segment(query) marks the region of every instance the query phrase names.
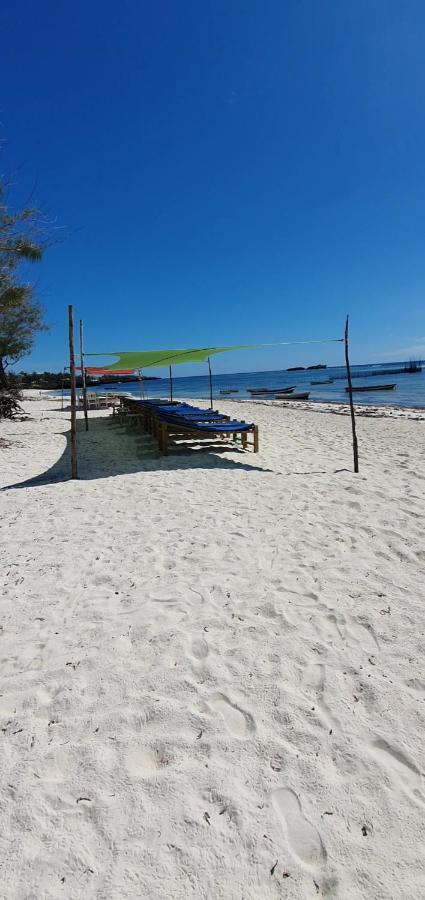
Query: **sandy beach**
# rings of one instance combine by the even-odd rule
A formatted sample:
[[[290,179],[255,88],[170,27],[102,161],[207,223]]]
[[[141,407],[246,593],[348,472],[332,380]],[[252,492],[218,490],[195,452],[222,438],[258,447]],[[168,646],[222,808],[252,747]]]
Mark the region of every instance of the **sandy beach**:
[[[30,900],[57,898],[119,898],[241,900],[336,898],[340,900],[389,900],[425,897],[425,784],[425,710],[424,467],[425,414],[384,411],[358,418],[360,475],[353,475],[349,417],[321,408],[284,408],[281,404],[218,402],[219,408],[260,425],[260,454],[229,450],[158,455],[153,440],[125,427],[103,412],[92,413],[88,435],[79,421],[80,480],[69,481],[69,414],[46,396],[23,402],[30,419],[1,425],[1,560],[0,676],[1,778],[0,897]]]

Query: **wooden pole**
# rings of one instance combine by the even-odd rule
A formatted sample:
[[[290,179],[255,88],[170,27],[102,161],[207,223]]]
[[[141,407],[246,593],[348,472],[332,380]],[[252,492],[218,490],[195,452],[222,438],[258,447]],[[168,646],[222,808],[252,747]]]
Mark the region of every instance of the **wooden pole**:
[[[170,402],[173,402],[173,387],[172,368],[170,364],[169,368],[170,384]]]
[[[358,448],[356,429],[355,413],[353,400],[351,372],[349,358],[349,316],[347,315],[346,320],[344,340],[345,348],[345,357],[347,372],[348,386],[352,431],[353,456],[354,464],[354,472],[359,473]]]
[[[137,377],[139,382],[140,388],[140,397],[144,399],[144,390],[143,379],[142,370],[138,369],[140,370],[137,370]]]
[[[83,403],[85,423],[85,430],[89,431],[88,412],[87,400],[86,377],[86,371],[84,367],[83,340],[83,322],[84,321],[80,320],[79,325],[80,349],[80,364],[82,381]]]
[[[214,407],[213,406],[213,400],[212,379],[210,358],[210,357],[208,357],[209,378],[210,398],[210,408]]]
[[[62,372],[61,385],[61,409],[63,412],[64,406],[64,386],[65,368],[63,374]]]
[[[76,422],[76,382],[75,365],[74,342],[74,332],[73,309],[72,305],[68,305],[69,334],[70,373],[71,409],[71,478],[75,479],[78,478],[77,453]]]

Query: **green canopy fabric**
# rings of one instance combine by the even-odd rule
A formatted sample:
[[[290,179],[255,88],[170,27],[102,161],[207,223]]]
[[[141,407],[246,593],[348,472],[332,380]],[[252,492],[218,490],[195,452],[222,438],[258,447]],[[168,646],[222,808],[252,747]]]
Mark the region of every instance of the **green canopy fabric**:
[[[282,341],[249,345],[243,345],[166,350],[161,350],[95,353],[85,353],[83,357],[103,357],[110,356],[119,358],[109,366],[102,366],[102,368],[110,372],[126,369],[134,370],[155,367],[169,366],[181,363],[204,362],[211,356],[218,353],[247,349],[255,349],[261,347],[288,346],[298,344],[308,344],[342,342],[344,338],[328,339],[296,341]]]
[[[124,369],[142,369],[152,367],[159,367],[173,365],[181,363],[200,362],[206,361],[211,355],[223,352],[228,352],[233,350],[250,349],[260,345],[238,345],[240,346],[212,347],[189,349],[161,350],[85,354],[85,356],[111,356],[118,357],[118,360],[104,368],[111,372]]]

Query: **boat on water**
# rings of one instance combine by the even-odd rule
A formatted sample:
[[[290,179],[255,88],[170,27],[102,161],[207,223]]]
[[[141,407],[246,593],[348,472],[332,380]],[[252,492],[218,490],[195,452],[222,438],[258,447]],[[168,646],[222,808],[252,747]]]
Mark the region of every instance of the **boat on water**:
[[[293,391],[295,386],[288,386],[290,387],[278,388],[247,388],[247,392],[254,394],[275,394],[276,392],[281,393],[289,393]]]
[[[309,397],[309,392],[285,393],[279,392],[275,395],[275,399],[280,400],[307,400]]]
[[[228,395],[239,392],[239,389],[221,389],[220,392],[221,395]]]
[[[313,385],[332,384],[334,380],[334,379],[331,378],[329,379],[318,381],[311,381],[310,384]]]
[[[351,387],[353,392],[362,392],[381,391],[385,391],[394,390],[397,384],[393,383],[391,384],[377,385],[355,386]],[[348,386],[346,386],[344,391],[349,392],[350,388]]]
[[[289,372],[294,371],[305,371],[305,367],[290,367],[292,368],[288,368],[285,370]]]

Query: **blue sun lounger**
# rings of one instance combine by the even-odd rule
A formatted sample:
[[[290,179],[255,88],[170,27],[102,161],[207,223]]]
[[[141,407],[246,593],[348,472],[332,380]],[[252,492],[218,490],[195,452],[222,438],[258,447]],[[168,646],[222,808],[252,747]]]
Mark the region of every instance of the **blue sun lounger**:
[[[172,419],[160,417],[157,423],[157,433],[160,452],[164,454],[168,454],[169,436],[178,437],[185,439],[193,438],[200,439],[231,436],[236,443],[239,435],[243,449],[248,449],[248,436],[251,432],[253,436],[252,446],[255,453],[259,450],[258,426],[251,423],[227,419],[223,420],[201,421],[184,415],[180,417],[176,416]]]
[[[235,443],[240,439],[243,449],[248,449],[248,436],[252,433],[253,441],[249,444],[254,452],[258,452],[259,448],[258,426],[254,424],[232,419],[212,409],[202,409],[183,402],[152,401],[136,400],[132,398],[122,398],[122,404],[129,414],[131,419],[135,419],[148,431],[158,438],[160,453],[167,454],[170,436],[187,440],[191,438],[200,441],[208,439],[231,437]]]
[[[137,415],[138,413],[146,430],[151,433],[156,434],[158,421],[180,422],[184,416],[189,421],[199,421],[203,422],[212,421],[217,422],[228,421],[230,417],[221,414],[214,410],[209,409],[207,410],[195,407],[185,403],[177,404],[161,404],[146,403],[142,401],[134,401],[130,404],[130,412]]]

